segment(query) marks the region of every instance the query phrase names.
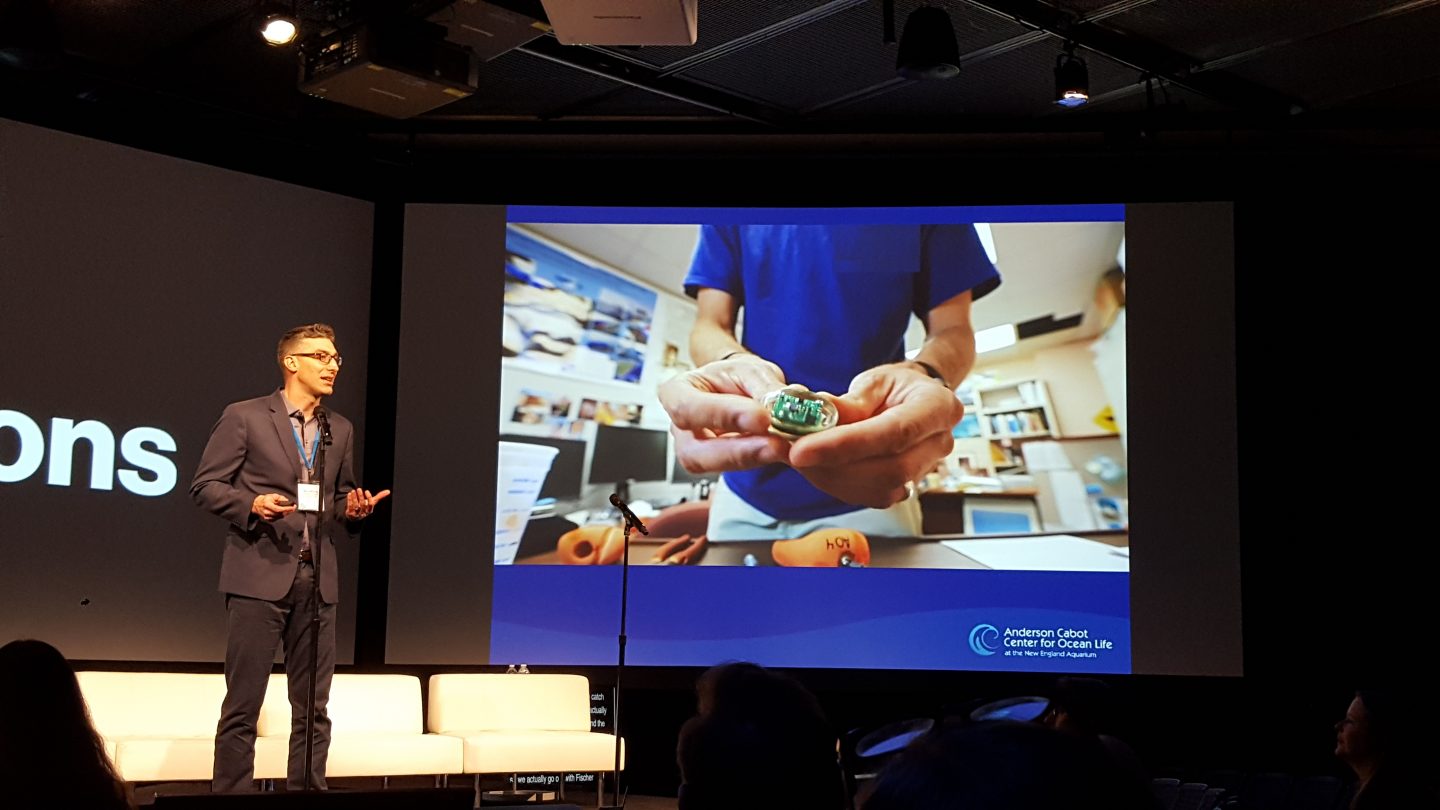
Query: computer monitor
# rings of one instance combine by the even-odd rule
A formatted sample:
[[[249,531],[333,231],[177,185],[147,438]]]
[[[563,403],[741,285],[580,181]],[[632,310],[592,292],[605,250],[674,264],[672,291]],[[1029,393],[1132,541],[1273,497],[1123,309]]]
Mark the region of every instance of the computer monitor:
[[[553,462],[536,499],[551,498],[558,500],[572,500],[581,498],[582,477],[586,445],[585,441],[514,434],[501,434],[498,438],[502,441],[535,444],[554,448],[559,451]]]
[[[1042,525],[1038,505],[1033,497],[1024,498],[965,493],[962,508],[965,534],[972,535],[1030,534],[1041,531]]]
[[[700,473],[689,473],[677,457],[672,462],[670,482],[680,484],[690,484],[703,480],[716,481],[719,477],[719,473],[714,472]]]
[[[628,480],[643,481],[666,481],[669,460],[667,431],[599,424],[596,428],[588,480],[589,484],[609,484]]]

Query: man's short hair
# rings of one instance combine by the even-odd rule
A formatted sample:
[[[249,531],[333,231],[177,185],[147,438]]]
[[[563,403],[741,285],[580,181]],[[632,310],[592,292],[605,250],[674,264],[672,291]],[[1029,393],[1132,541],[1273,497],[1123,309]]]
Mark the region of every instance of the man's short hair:
[[[283,358],[292,352],[296,342],[309,338],[323,338],[335,343],[335,330],[330,325],[322,323],[312,323],[291,328],[284,333],[278,342],[276,355],[277,363],[284,370]]]

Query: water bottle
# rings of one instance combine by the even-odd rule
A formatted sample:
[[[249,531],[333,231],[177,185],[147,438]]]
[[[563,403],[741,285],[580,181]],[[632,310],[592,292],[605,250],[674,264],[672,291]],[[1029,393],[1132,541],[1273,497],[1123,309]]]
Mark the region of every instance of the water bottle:
[[[1123,504],[1119,498],[1105,494],[1100,484],[1087,484],[1086,489],[1088,498],[1095,521],[1097,530],[1123,530],[1127,527]]]

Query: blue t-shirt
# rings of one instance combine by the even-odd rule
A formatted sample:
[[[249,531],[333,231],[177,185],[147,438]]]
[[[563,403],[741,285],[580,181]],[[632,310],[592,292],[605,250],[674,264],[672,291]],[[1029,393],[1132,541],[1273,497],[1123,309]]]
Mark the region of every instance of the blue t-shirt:
[[[912,312],[922,317],[934,307],[968,290],[976,300],[999,286],[1000,280],[971,224],[952,225],[789,225],[703,226],[693,261],[684,283],[687,294],[695,297],[699,288],[715,288],[733,295],[743,308],[743,346],[780,366],[790,382],[837,394],[846,392],[853,377],[868,368],[904,359],[904,335]],[[771,516],[787,520],[809,520],[858,510],[814,488],[793,468],[780,464],[725,474],[727,484],[743,500]]]

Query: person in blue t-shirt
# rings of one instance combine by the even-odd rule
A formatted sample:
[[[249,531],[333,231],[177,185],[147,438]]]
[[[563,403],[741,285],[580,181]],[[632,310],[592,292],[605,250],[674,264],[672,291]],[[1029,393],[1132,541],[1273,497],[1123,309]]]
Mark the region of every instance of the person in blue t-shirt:
[[[999,286],[1000,279],[971,224],[950,225],[788,225],[704,226],[684,284],[699,306],[689,346],[697,368],[662,385],[658,396],[673,421],[677,456],[690,473],[723,472],[710,506],[709,536],[712,541],[798,537],[823,527],[844,527],[879,536],[917,536],[921,519],[912,484],[953,449],[952,429],[964,412],[952,389],[970,372],[975,356],[970,304]],[[789,383],[828,393],[840,416],[836,427],[790,441],[769,432],[770,418],[759,399]],[[912,311],[926,325],[927,340],[913,361],[904,357],[904,336]],[[736,336],[743,307],[743,341]]]

